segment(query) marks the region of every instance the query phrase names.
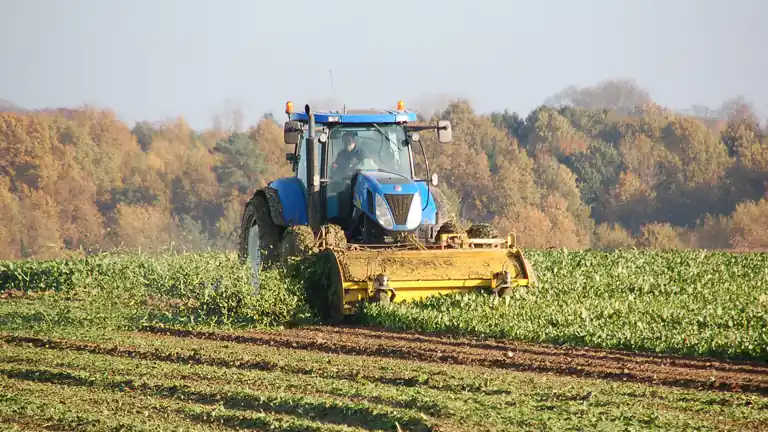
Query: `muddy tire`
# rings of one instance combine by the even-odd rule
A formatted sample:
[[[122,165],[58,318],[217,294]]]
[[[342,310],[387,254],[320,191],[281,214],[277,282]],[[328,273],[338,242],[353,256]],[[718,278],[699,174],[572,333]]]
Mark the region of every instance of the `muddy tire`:
[[[347,244],[347,240],[346,235],[344,231],[339,225],[333,224],[326,224],[321,227],[322,232],[323,230],[325,236],[324,241],[324,248],[328,249],[332,249],[336,250],[345,248]]]
[[[434,199],[434,204],[437,210],[437,224],[442,224],[453,219],[453,210],[450,206],[450,204],[442,192],[436,187],[430,185],[429,189]]]
[[[246,205],[241,222],[241,229],[239,239],[239,257],[241,262],[250,264],[252,268],[252,275],[251,282],[254,289],[254,294],[258,293],[260,281],[259,274],[263,267],[272,265],[278,257],[278,248],[280,237],[280,229],[271,218],[269,205],[263,195],[256,193]]]
[[[500,239],[501,237],[497,230],[489,224],[485,223],[480,223],[474,224],[467,230],[467,236],[471,239]],[[500,246],[496,245],[476,245],[473,247],[480,248],[496,248]]]
[[[315,238],[313,233],[310,227],[306,225],[297,225],[286,228],[283,234],[280,246],[280,258],[282,262],[288,262],[289,258],[293,257],[302,258],[306,257],[314,252]]]
[[[441,225],[436,235],[435,240],[439,242],[441,234],[454,234],[456,233],[461,234],[465,232],[460,225],[451,220],[449,220]]]
[[[499,232],[492,225],[484,223],[480,223],[474,224],[466,231],[469,238],[489,239],[497,239],[501,238]]]

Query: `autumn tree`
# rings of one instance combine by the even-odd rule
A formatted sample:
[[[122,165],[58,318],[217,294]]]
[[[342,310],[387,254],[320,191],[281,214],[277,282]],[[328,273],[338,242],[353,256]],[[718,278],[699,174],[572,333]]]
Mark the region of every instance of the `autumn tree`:
[[[440,174],[439,190],[461,224],[491,222],[501,233],[515,232],[524,247],[553,247],[614,249],[623,247],[666,248],[685,247],[759,249],[767,247],[764,232],[768,186],[768,139],[751,103],[742,97],[727,100],[718,110],[699,109],[697,115],[679,113],[652,102],[647,92],[631,81],[615,80],[584,88],[570,87],[527,114],[504,111],[481,115],[465,99],[441,100],[418,117],[424,120],[451,120],[454,140],[449,144],[438,144],[435,132],[424,132],[414,148],[416,177],[426,177],[426,163],[420,150],[423,145],[432,172]],[[245,117],[235,108],[220,115],[218,124],[205,131],[194,130],[182,117],[161,122],[139,121],[130,127],[117,119],[113,111],[86,107],[37,111],[9,110],[0,113],[0,259],[45,258],[73,251],[91,253],[115,247],[161,250],[171,244],[183,250],[234,249],[243,207],[254,191],[276,178],[293,175],[285,158],[281,124],[267,113],[248,127]]]
[[[526,120],[525,130],[521,133],[525,138],[523,145],[531,155],[543,153],[562,159],[576,152],[583,152],[587,150],[589,143],[585,135],[573,128],[570,120],[560,114],[557,110],[547,107],[541,107],[532,112]]]
[[[634,246],[634,241],[630,232],[618,224],[604,223],[597,225],[594,234],[593,243],[593,247],[597,249],[610,251],[620,249],[628,248]]]
[[[617,149],[607,142],[593,139],[590,142],[586,151],[575,153],[564,158],[563,162],[574,174],[579,185],[582,201],[588,206],[592,208],[592,217],[597,221],[605,221],[603,206],[605,201],[606,191],[615,186],[624,167]]]

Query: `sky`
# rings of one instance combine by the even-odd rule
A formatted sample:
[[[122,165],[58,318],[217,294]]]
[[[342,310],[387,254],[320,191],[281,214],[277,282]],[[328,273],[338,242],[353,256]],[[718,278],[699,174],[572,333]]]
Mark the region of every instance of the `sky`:
[[[509,110],[525,114],[568,85],[591,86],[605,79],[634,79],[657,102],[679,110],[698,103],[717,109],[724,100],[741,95],[753,103],[762,119],[768,115],[768,3],[764,0],[526,0],[416,0],[408,2],[323,0],[0,0],[0,97],[28,109],[90,105],[112,109],[125,122],[183,117],[195,128],[209,128],[215,115],[232,106],[243,110],[245,123],[254,124],[267,111],[282,122],[286,99],[300,109],[306,102],[332,98],[354,108],[394,108],[401,98],[408,107],[429,107],[429,101],[466,97],[478,112]]]

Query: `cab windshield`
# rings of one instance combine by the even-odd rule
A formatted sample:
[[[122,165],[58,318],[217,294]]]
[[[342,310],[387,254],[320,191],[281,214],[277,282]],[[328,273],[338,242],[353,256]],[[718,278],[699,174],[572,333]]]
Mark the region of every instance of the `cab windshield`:
[[[402,125],[382,124],[367,124],[365,125],[346,125],[332,127],[329,132],[328,154],[329,160],[329,173],[331,178],[350,177],[357,168],[365,171],[384,171],[396,173],[411,178],[411,169],[409,148],[406,144],[406,137]],[[352,151],[362,158],[362,163],[357,164],[356,159],[350,155],[347,145],[351,143],[353,147]],[[353,168],[349,169],[347,161],[354,161]]]

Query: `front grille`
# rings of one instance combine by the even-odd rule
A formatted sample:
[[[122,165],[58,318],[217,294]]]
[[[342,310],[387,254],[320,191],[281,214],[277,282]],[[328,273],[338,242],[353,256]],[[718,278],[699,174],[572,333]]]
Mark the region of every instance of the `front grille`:
[[[395,224],[400,225],[405,225],[414,194],[384,194],[385,199],[389,205],[394,217]]]

